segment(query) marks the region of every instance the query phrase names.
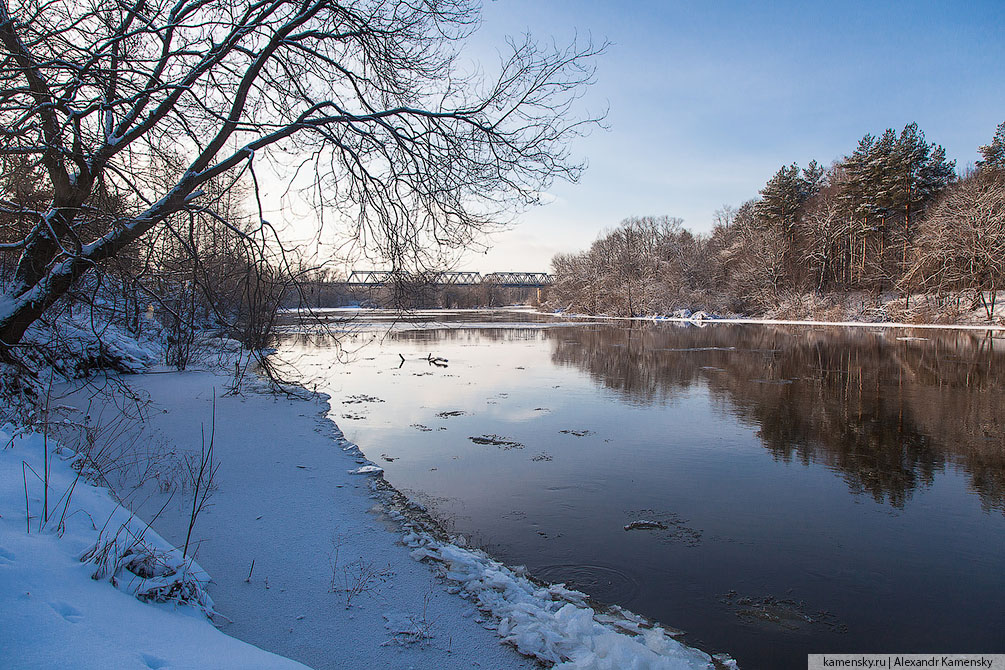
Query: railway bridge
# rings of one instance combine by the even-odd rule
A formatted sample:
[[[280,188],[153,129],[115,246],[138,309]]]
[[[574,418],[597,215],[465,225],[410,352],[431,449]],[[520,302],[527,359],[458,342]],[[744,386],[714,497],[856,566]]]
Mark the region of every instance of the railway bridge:
[[[374,270],[361,270],[353,269],[346,282],[348,286],[375,287],[390,285],[397,283],[415,283],[444,286],[472,286],[484,284],[507,288],[541,288],[552,285],[552,277],[546,272],[494,272],[483,275],[478,272],[433,272],[411,273],[396,271]]]

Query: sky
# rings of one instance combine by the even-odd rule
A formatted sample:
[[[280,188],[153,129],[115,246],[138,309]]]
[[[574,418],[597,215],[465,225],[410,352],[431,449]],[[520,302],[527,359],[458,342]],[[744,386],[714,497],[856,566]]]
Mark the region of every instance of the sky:
[[[978,159],[977,146],[988,143],[1005,114],[1005,7],[1000,0],[981,2],[684,2],[648,0],[484,0],[481,26],[468,47],[473,57],[496,60],[506,35],[531,34],[537,41],[564,44],[574,39],[611,43],[597,61],[596,81],[582,100],[586,113],[607,112],[605,126],[572,144],[572,156],[589,164],[578,184],[557,182],[545,193],[546,204],[520,214],[511,229],[493,236],[491,251],[464,256],[460,269],[482,271],[548,271],[553,254],[584,250],[600,234],[631,215],[676,215],[693,232],[709,232],[715,211],[725,204],[736,206],[751,198],[780,167],[796,161],[804,167],[812,158],[826,166],[852,151],[862,135],[917,122],[929,141],[943,145],[960,170]]]

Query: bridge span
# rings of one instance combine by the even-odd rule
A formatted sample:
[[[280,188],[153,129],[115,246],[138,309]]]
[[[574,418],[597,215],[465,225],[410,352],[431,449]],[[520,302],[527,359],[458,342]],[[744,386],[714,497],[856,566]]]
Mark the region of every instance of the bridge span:
[[[359,270],[353,269],[346,282],[348,286],[358,286],[375,287],[398,283],[415,283],[444,286],[471,286],[483,284],[509,288],[541,288],[553,284],[550,274],[542,272],[494,272],[483,275],[478,272],[436,272],[408,273],[397,271],[371,270]]]

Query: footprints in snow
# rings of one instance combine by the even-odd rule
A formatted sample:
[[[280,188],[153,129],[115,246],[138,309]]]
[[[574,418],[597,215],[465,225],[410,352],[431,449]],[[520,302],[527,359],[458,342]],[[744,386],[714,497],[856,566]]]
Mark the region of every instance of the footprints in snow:
[[[53,610],[67,621],[71,623],[76,623],[83,619],[83,614],[73,606],[68,603],[61,601],[55,601],[47,603]]]
[[[69,623],[77,623],[83,620],[84,616],[82,612],[72,605],[64,601],[52,601],[47,604],[60,616]],[[147,653],[140,653],[140,657],[146,667],[152,670],[161,670],[169,665],[168,661],[155,655]],[[0,548],[0,560],[12,561],[14,556],[9,552]]]
[[[167,666],[168,662],[165,660],[151,654],[145,653],[140,653],[141,658],[148,668],[152,670],[158,670]]]

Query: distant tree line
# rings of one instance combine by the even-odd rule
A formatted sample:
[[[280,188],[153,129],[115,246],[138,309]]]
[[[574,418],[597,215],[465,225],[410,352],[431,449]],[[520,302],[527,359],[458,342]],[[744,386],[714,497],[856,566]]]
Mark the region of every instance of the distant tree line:
[[[371,287],[359,287],[343,283],[335,290],[329,286],[322,290],[322,297],[316,304],[320,307],[357,306],[403,310],[448,308],[454,309],[494,308],[509,305],[531,305],[538,306],[540,302],[538,289],[534,287],[510,287],[487,281],[472,285],[453,285],[405,279],[385,286]]]
[[[552,305],[583,312],[633,316],[699,309],[754,314],[780,313],[807,300],[857,295],[875,302],[896,303],[908,318],[913,294],[925,294],[926,302],[915,309],[947,309],[964,301],[964,307],[983,308],[989,320],[995,316],[995,293],[1005,278],[1005,123],[1000,124],[990,144],[978,148],[983,158],[961,178],[942,147],[929,141],[913,122],[898,133],[890,128],[878,136],[864,135],[853,152],[825,168],[812,160],[804,169],[795,163],[780,168],[755,198],[736,208],[727,206],[718,211],[711,235],[698,236],[683,228],[681,219],[666,217],[630,217],[580,253],[557,255],[553,260],[555,285],[549,298]]]

